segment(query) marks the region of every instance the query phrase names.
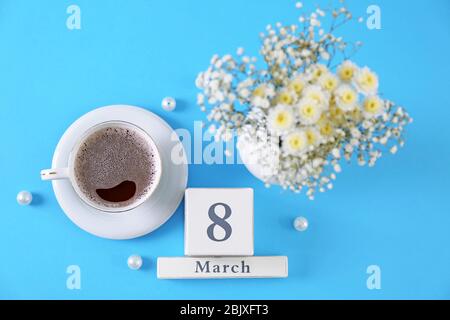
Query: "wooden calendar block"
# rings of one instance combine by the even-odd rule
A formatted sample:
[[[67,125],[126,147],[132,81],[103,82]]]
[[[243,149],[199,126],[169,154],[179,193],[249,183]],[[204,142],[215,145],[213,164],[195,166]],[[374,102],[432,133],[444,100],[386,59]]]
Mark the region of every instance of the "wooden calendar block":
[[[253,256],[249,257],[178,257],[160,257],[157,261],[157,277],[160,279],[196,279],[219,278],[284,278],[288,276],[288,260],[286,256]]]
[[[222,189],[192,188],[185,191],[185,255],[192,256],[248,256],[253,255],[254,251],[253,212],[253,189],[248,188]]]

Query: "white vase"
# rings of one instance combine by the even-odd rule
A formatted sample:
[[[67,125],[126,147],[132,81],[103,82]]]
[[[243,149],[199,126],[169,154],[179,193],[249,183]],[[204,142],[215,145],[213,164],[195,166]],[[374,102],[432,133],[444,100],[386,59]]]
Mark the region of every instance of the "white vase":
[[[243,163],[251,174],[263,182],[267,182],[273,184],[277,184],[276,179],[276,173],[273,168],[275,166],[267,166],[263,165],[264,161],[262,160],[268,160],[268,157],[272,158],[273,161],[268,161],[274,164],[278,163],[278,157],[272,154],[261,152],[257,152],[258,145],[256,141],[252,141],[252,138],[239,136],[237,143],[237,149]],[[262,159],[263,156],[266,159]]]

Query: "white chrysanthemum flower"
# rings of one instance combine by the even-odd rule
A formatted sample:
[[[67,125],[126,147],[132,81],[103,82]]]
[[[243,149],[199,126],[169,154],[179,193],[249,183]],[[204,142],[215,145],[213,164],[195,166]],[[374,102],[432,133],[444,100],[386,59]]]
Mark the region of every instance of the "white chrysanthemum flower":
[[[253,91],[252,95],[255,97],[262,97],[262,98],[266,97],[266,87],[264,84],[259,86]]]
[[[276,97],[277,101],[279,104],[288,105],[292,105],[294,102],[294,95],[290,90],[284,89],[278,93]]]
[[[324,74],[319,78],[318,82],[322,87],[323,88],[329,92],[333,92],[338,86],[339,84],[339,80],[337,76],[329,72]]]
[[[273,132],[278,134],[282,134],[290,130],[294,123],[295,118],[291,107],[284,105],[278,105],[269,111],[268,122],[269,130]]]
[[[316,127],[308,127],[305,131],[305,133],[308,145],[313,146],[315,146],[321,143],[322,139],[322,137],[319,131]]]
[[[318,106],[324,109],[328,108],[329,102],[329,96],[328,92],[324,91],[320,86],[316,85],[311,85],[307,87],[306,87],[303,92],[303,96],[304,98],[314,100]]]
[[[337,106],[342,110],[348,112],[346,111],[350,111],[354,110],[357,104],[358,100],[358,94],[350,85],[344,84],[338,87],[335,92],[335,97]]]
[[[322,113],[322,109],[317,102],[317,101],[310,98],[304,98],[299,101],[299,102],[296,107],[298,112],[299,117],[302,123],[302,124],[309,125],[317,123],[320,118]]]
[[[303,153],[307,150],[308,143],[307,142],[307,138],[305,132],[305,131],[297,129],[290,133],[285,136],[282,141],[282,146],[286,153],[290,154],[291,155],[299,155]]]
[[[288,87],[298,95],[300,95],[305,87],[306,85],[306,79],[302,76],[298,76],[295,78],[290,82]]]
[[[327,120],[323,121],[320,121],[319,124],[319,128],[321,136],[328,137],[332,136],[334,132],[334,129],[331,121]]]
[[[377,96],[369,96],[364,100],[363,105],[363,112],[365,117],[367,118],[371,118],[379,116],[383,114],[385,110],[384,103],[382,99],[381,99]]]
[[[265,98],[269,99],[274,97],[275,93],[273,86],[268,84],[261,84],[252,92],[252,96],[254,97],[258,97]]]
[[[360,92],[361,92],[366,95],[373,95],[377,94],[379,82],[378,81],[378,76],[367,67],[365,67],[357,71],[355,78],[355,84]]]
[[[346,60],[339,66],[337,70],[337,74],[342,81],[346,82],[350,82],[353,78],[357,72],[358,68],[354,63],[348,60]]]
[[[328,67],[322,64],[316,64],[312,66],[310,70],[312,78],[313,81],[317,81],[322,75],[328,72]]]

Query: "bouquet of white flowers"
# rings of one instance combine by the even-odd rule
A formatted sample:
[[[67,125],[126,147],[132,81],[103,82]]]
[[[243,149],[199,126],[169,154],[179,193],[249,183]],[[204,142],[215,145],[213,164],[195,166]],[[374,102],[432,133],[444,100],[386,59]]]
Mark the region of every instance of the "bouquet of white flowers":
[[[378,95],[378,76],[367,67],[359,67],[349,59],[361,45],[360,41],[350,44],[334,34],[337,28],[352,19],[352,15],[346,7],[327,9],[319,8],[307,15],[301,13],[299,25],[283,26],[280,22],[274,27],[268,25],[265,33],[261,33],[262,45],[260,52],[266,65],[263,69],[256,68],[256,58],[244,55],[244,49],[238,49],[236,59],[230,55],[212,57],[210,68],[198,75],[196,86],[202,90],[198,95],[198,103],[203,111],[208,112],[208,117],[217,139],[230,140],[236,132],[238,136],[238,147],[241,157],[252,173],[268,184],[275,183],[299,193],[304,188],[308,197],[313,200],[315,190],[322,192],[333,187],[332,181],[341,170],[339,163],[342,156],[348,161],[355,156],[359,164],[373,166],[381,154],[381,147],[386,146],[395,154],[399,146],[404,146],[404,127],[412,121],[404,109]],[[327,15],[331,15],[331,23],[328,33],[324,30],[322,21]],[[341,62],[332,66],[338,56],[342,56]],[[297,3],[297,8],[301,8],[303,4]],[[347,55],[349,47],[353,53]]]

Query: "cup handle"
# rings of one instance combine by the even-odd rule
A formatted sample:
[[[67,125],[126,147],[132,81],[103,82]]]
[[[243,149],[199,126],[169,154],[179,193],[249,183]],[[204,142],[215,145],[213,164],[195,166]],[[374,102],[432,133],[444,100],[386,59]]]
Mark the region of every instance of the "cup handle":
[[[69,172],[68,168],[57,168],[55,169],[46,169],[41,171],[41,179],[46,181],[47,180],[53,180],[68,179],[69,177],[68,171]]]

